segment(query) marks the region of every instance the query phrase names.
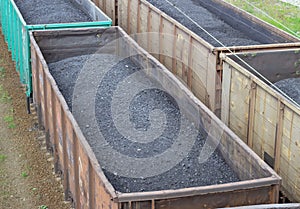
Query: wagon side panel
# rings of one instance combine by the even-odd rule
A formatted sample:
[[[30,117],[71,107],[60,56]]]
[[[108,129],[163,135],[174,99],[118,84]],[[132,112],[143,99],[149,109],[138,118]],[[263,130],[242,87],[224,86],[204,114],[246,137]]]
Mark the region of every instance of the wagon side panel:
[[[299,129],[297,125],[300,121],[300,110],[294,106],[278,93],[239,65],[230,59],[225,58],[224,66],[228,65],[231,70],[231,75],[230,95],[228,104],[222,119],[228,121],[228,126],[240,137],[266,162],[277,171],[282,178],[282,189],[290,199],[300,201],[299,190],[299,158]],[[235,115],[240,111],[233,111],[232,103],[236,103],[235,98],[244,101],[249,100],[249,103],[245,103],[246,113],[248,113],[248,117],[242,117],[243,114],[238,116],[240,122],[239,126],[235,125],[232,121],[237,121]],[[240,78],[244,78],[238,83],[243,83],[242,80],[247,80],[251,85],[250,91],[244,93],[241,88],[237,88],[232,83]],[[243,109],[242,102],[239,102],[239,110]],[[227,90],[222,93],[229,92]],[[241,130],[245,130],[243,133]]]

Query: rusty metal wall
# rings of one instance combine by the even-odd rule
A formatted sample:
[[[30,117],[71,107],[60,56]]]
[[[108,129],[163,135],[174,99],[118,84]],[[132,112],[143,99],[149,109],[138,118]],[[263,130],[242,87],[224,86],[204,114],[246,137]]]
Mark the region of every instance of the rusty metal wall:
[[[39,111],[39,117],[45,129],[47,137],[47,149],[52,150],[55,161],[55,170],[62,175],[64,190],[66,199],[73,201],[75,208],[93,208],[114,209],[118,209],[118,203],[113,202],[114,192],[112,188],[104,176],[94,155],[84,138],[77,124],[69,110],[66,103],[48,70],[47,63],[39,58],[43,57],[36,43],[31,36],[32,67],[33,73],[34,97],[34,101]],[[99,195],[101,199],[99,202]]]
[[[168,199],[147,201],[141,201],[135,202],[135,201],[128,203],[122,203],[122,209],[175,209],[190,209],[211,208],[228,207],[234,205],[238,205],[240,206],[252,204],[259,204],[263,202],[268,203],[272,203],[273,201],[271,195],[273,195],[273,187],[266,187],[264,188],[252,189],[236,191],[212,194],[200,195],[198,196]]]
[[[41,124],[47,134],[47,147],[54,155],[56,172],[62,175],[66,199],[72,199],[76,208],[102,208],[106,209],[129,208],[135,209],[140,208],[150,209],[161,208],[196,208],[208,206],[213,207],[243,205],[247,204],[274,203],[278,201],[280,178],[263,162],[228,128],[194,96],[190,93],[184,85],[180,82],[162,65],[136,43],[119,27],[109,29],[82,29],[83,34],[93,33],[101,35],[101,30],[110,30],[118,33],[117,37],[123,36],[125,41],[118,47],[120,53],[140,54],[132,60],[144,66],[150,66],[160,68],[159,74],[148,74],[153,77],[157,76],[161,78],[162,85],[167,87],[171,84],[175,94],[180,91],[179,98],[186,105],[187,111],[193,111],[188,115],[197,115],[201,113],[201,117],[209,119],[207,125],[213,128],[211,135],[218,136],[218,129],[224,131],[220,144],[220,151],[226,160],[238,174],[242,181],[234,183],[221,185],[214,185],[203,187],[189,188],[171,191],[162,191],[135,193],[116,193],[102,171],[90,147],[81,132],[54,80],[50,73],[43,55],[32,34],[31,39],[33,83],[34,89],[34,101],[38,109]],[[67,31],[46,31],[34,32],[47,51],[47,57],[52,58],[51,53],[47,47],[47,43],[42,41],[44,33],[55,55],[61,44],[54,47],[53,40],[59,39],[62,34],[65,42],[68,34],[71,36],[80,33],[79,29],[73,30]],[[247,180],[249,173],[241,170],[256,170],[259,174],[256,179]],[[78,45],[74,53],[78,53]],[[199,113],[194,114],[193,109]],[[70,41],[69,43],[78,44]],[[216,199],[220,201],[211,201]]]

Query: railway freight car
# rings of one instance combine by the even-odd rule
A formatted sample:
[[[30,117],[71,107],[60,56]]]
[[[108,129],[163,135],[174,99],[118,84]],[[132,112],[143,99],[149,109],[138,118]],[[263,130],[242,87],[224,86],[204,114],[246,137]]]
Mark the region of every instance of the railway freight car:
[[[299,94],[300,48],[291,50],[257,51],[250,53],[240,53],[223,56],[224,63],[223,80],[222,120],[264,160],[275,169],[283,179],[282,186],[283,191],[291,200],[300,201],[300,162],[299,123],[300,119],[299,100]]]
[[[85,1],[69,0],[57,0],[49,2],[48,1],[6,0],[0,0],[1,8],[1,20],[2,32],[8,45],[8,47],[12,54],[12,58],[16,64],[16,68],[19,73],[21,83],[26,85],[26,93],[28,103],[32,92],[31,74],[30,55],[30,50],[29,31],[34,30],[56,29],[86,27],[110,27],[112,23],[111,19],[90,1],[86,0]]]
[[[209,208],[268,203],[276,203],[278,199],[280,177],[228,128],[169,71],[136,43],[119,26],[106,29],[79,29],[35,31],[30,34],[31,44],[34,104],[37,108],[40,122],[45,128],[48,149],[53,153],[56,172],[62,173],[65,196],[72,199],[76,208],[118,208],[127,209],[166,208],[170,209]],[[149,135],[157,140],[146,140],[143,135],[154,127],[159,129],[163,126],[162,135],[156,136],[156,131]],[[126,117],[126,109],[131,113]],[[195,130],[195,136],[189,132]],[[125,117],[121,117],[124,112]]]
[[[256,50],[263,49],[274,49],[299,47],[300,43],[299,39],[275,27],[232,5],[220,0],[212,0],[208,1],[204,0],[195,1],[189,0],[185,1],[171,0],[157,1],[159,0],[130,0],[126,1],[118,0],[113,1],[101,0],[92,0],[113,19],[115,24],[117,24],[133,37],[144,49],[153,55],[172,72],[180,78],[196,96],[214,112],[219,116],[221,111],[221,96],[222,64],[219,58],[220,53]]]
[[[156,3],[158,7],[164,9],[165,13],[145,0],[114,1],[109,3],[105,0],[94,0],[96,4],[103,9],[121,26],[135,38],[141,46],[156,57],[188,87],[203,103],[217,114],[234,132],[252,147],[253,145],[257,154],[272,165],[276,165],[276,171],[280,172],[280,164],[284,164],[283,187],[289,198],[300,201],[300,196],[297,191],[299,187],[299,182],[296,175],[299,171],[299,163],[293,160],[291,153],[295,153],[296,159],[299,152],[285,149],[278,154],[281,142],[275,147],[277,136],[282,133],[277,132],[279,114],[282,110],[280,106],[270,104],[277,99],[292,107],[293,115],[297,115],[298,108],[283,97],[275,93],[271,88],[265,89],[268,84],[258,80],[262,78],[253,79],[252,73],[244,70],[237,73],[240,66],[236,68],[231,67],[225,69],[219,55],[234,52],[254,52],[247,57],[252,58],[251,65],[257,66],[259,71],[260,67],[269,68],[266,78],[274,82],[283,76],[298,76],[298,71],[294,69],[300,65],[295,56],[300,43],[298,38],[294,37],[243,11],[223,1],[218,0],[204,1],[198,1],[187,15],[194,13],[194,19],[187,17],[171,6],[167,8],[163,6],[166,2],[150,0]],[[225,24],[229,32],[236,31],[240,36],[248,39],[248,45],[234,46],[235,41],[230,41],[239,37],[232,34],[227,44],[222,38],[228,38],[227,30],[217,29],[209,26],[217,24],[210,22],[215,18],[221,26]],[[255,56],[260,51],[284,50],[292,49],[290,51],[273,57],[274,53],[268,54],[268,61],[264,64],[263,60]],[[197,18],[197,8],[207,14],[210,21],[201,24],[202,18]],[[297,148],[298,144],[293,137],[297,132],[293,131],[290,136],[285,138],[285,143],[295,144],[292,149]],[[253,98],[258,90],[256,82],[261,84],[259,89],[266,93],[266,97],[257,97]],[[172,5],[186,11],[183,4],[187,4],[191,1],[178,2]],[[267,113],[261,110],[259,104],[265,108],[272,107],[274,112]],[[218,36],[220,41],[226,46],[222,46],[213,36]],[[261,120],[254,127],[254,118]],[[290,61],[290,70],[286,65],[286,60]],[[173,19],[180,16],[184,18],[177,21]],[[251,90],[250,86],[253,81],[255,87]],[[240,85],[235,87],[240,82],[250,85]],[[229,61],[229,65],[236,66],[233,62]],[[239,104],[243,104],[241,110]],[[288,156],[288,158],[281,157],[279,156]],[[259,117],[254,115],[260,113]],[[271,61],[270,54],[274,61]],[[271,102],[268,98],[273,98]],[[175,18],[170,17],[169,14]]]

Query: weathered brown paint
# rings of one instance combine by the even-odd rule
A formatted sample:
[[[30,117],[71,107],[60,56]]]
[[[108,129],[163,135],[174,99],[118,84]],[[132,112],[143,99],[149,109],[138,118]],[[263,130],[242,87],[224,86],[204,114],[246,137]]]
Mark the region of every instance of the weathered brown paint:
[[[273,197],[278,196],[278,187],[280,180],[273,171],[269,168],[244,144],[226,127],[221,123],[217,117],[213,114],[201,103],[197,100],[197,107],[201,109],[201,114],[212,122],[218,127],[223,126],[225,134],[221,141],[221,145],[225,159],[233,160],[232,165],[236,171],[240,166],[244,166],[245,170],[252,169],[256,169],[258,173],[259,179],[249,180],[228,184],[175,190],[125,194],[116,192],[103,173],[97,160],[74,118],[68,108],[66,103],[49,71],[44,58],[31,32],[31,47],[33,50],[33,56],[37,55],[33,61],[33,72],[38,72],[40,76],[33,76],[33,83],[41,88],[46,84],[39,81],[47,82],[54,93],[46,94],[52,102],[54,112],[51,114],[47,111],[42,111],[41,114],[48,114],[49,121],[53,121],[54,133],[54,142],[58,144],[52,147],[58,147],[57,152],[60,167],[63,172],[63,182],[66,196],[69,194],[74,201],[76,208],[96,208],[111,209],[128,208],[129,204],[131,209],[146,208],[175,208],[198,208],[206,204],[207,207],[213,207],[218,204],[223,205],[240,205],[250,201],[252,203],[269,203],[278,201]],[[157,77],[170,76],[174,79],[168,71],[150,55],[140,47],[119,28],[111,28],[121,36],[126,37],[123,45],[115,48],[141,54],[136,58],[144,66],[158,67],[162,70]],[[81,34],[94,33],[98,34],[107,29],[71,29],[68,31],[54,31],[33,32],[40,41],[44,36],[48,39],[52,37],[56,38],[62,35],[66,37],[73,34]],[[45,94],[41,91],[35,91],[35,97],[43,101]],[[185,88],[179,81],[173,80],[172,82],[178,85],[180,90]],[[248,172],[238,171],[242,180]],[[56,45],[57,49],[64,46],[63,42],[60,46]],[[193,105],[194,100],[191,100],[189,105]],[[230,147],[231,151],[224,151]],[[34,69],[36,66],[41,66],[40,68]],[[194,205],[189,201],[193,199]],[[35,101],[37,105],[41,101]],[[220,196],[224,198],[222,203]],[[41,64],[36,65],[35,61]],[[48,53],[47,57],[52,57]],[[221,201],[211,201],[217,199]],[[268,177],[260,178],[267,175]],[[44,46],[47,42],[43,42]],[[191,96],[186,95],[187,98]]]

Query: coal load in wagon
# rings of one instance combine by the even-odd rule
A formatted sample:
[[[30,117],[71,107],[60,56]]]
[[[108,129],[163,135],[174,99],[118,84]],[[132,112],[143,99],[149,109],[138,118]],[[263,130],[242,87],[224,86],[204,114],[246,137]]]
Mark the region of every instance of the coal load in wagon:
[[[228,56],[252,73],[258,77],[264,82],[271,86],[276,90],[279,90],[279,92],[284,94],[284,95],[288,100],[291,99],[298,104],[300,104],[300,51],[299,48],[287,50],[261,51],[255,51],[251,53],[245,53],[232,55]]]
[[[51,1],[43,0],[15,0],[15,2],[23,16],[27,24],[44,24],[61,23],[84,22],[89,22],[93,20],[73,2],[70,0],[55,0]]]
[[[226,162],[218,151],[214,151],[205,163],[198,159],[206,140],[207,134],[203,128],[198,130],[181,111],[175,99],[162,89],[158,82],[149,78],[143,71],[142,67],[132,62],[130,58],[119,59],[116,55],[95,54],[71,57],[49,64],[49,68],[75,118],[93,150],[106,175],[116,190],[127,193],[132,192],[174,189],[220,184],[239,181],[238,177]],[[172,168],[154,176],[146,172],[142,174],[135,174],[135,170],[140,169],[131,164],[125,165],[129,169],[120,173],[117,168],[113,170],[111,164],[115,164],[114,160],[123,161],[105,149],[111,147],[126,156],[133,158],[149,158],[148,166],[158,170],[165,163],[152,159],[168,150],[179,156],[181,151],[186,149],[189,139],[194,137],[195,140],[186,156]],[[147,133],[154,126],[164,126],[161,134],[149,142]],[[94,83],[96,80],[97,86],[95,98],[86,95],[94,95],[91,91],[93,84],[88,88],[80,82]],[[122,118],[123,106],[128,102],[129,120],[127,121]],[[123,134],[120,130],[133,128],[138,137],[133,137],[131,133]],[[96,123],[91,122],[90,115],[91,111],[95,113]],[[184,140],[175,143],[179,146],[172,146],[180,135]],[[139,90],[135,87],[145,85],[149,87]],[[89,103],[94,99],[96,104],[90,108]],[[90,82],[89,78],[98,78]],[[121,88],[123,84],[130,88]],[[172,156],[170,159],[161,159],[165,161],[172,160]],[[102,135],[99,139],[99,129]],[[79,110],[74,112],[74,108]]]
[[[287,96],[293,100],[299,105],[300,105],[300,79],[299,77],[297,78],[289,78],[281,80],[275,83],[276,88],[277,87],[287,95],[285,96]]]
[[[195,33],[215,47],[232,46],[239,46],[254,45],[278,43],[284,43],[288,41],[283,38],[272,33],[265,28],[243,17],[234,11],[223,6],[219,3],[214,1],[200,0],[146,0],[164,12]]]

